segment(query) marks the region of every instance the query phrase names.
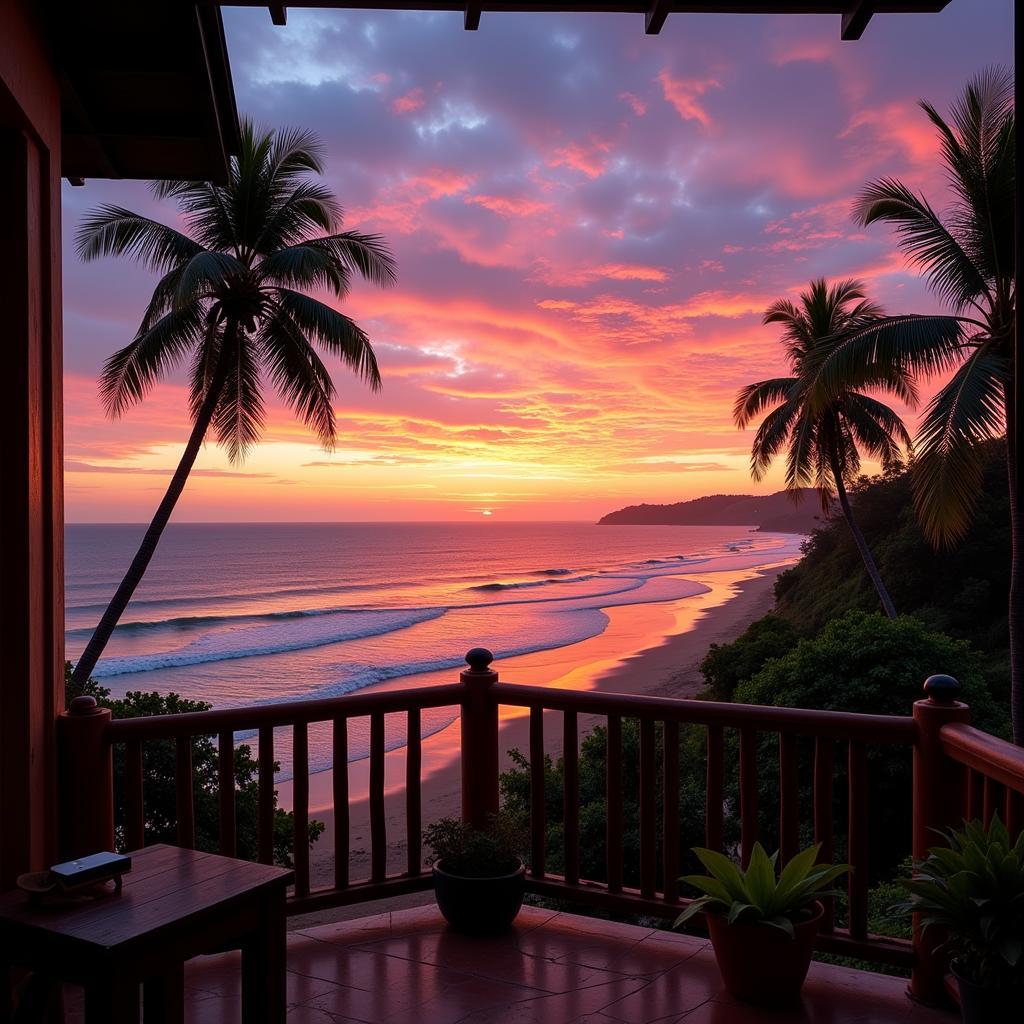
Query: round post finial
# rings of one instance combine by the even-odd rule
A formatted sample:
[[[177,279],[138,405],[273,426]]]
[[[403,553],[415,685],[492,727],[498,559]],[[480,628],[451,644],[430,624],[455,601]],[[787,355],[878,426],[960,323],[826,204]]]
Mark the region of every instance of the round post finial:
[[[465,657],[466,662],[472,671],[477,672],[486,672],[493,661],[494,657],[491,651],[482,647],[477,647],[468,651]]]
[[[959,683],[954,677],[944,674],[936,674],[927,678],[924,684],[923,689],[926,696],[932,703],[948,705],[955,703],[958,699],[961,687]]]
[[[76,716],[93,715],[100,709],[94,696],[88,695],[81,695],[76,697],[70,702],[69,709],[70,714]]]

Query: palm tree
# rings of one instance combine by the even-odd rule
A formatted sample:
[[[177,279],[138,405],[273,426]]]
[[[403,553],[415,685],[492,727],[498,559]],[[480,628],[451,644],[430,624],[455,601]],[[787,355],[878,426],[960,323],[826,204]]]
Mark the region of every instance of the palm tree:
[[[909,374],[901,369],[863,367],[857,377],[823,403],[817,401],[807,374],[808,368],[843,335],[881,317],[881,308],[866,299],[862,283],[851,279],[830,287],[824,279],[817,279],[800,295],[799,304],[781,298],[764,313],[763,324],[783,324],[783,339],[793,376],[769,379],[744,387],[736,398],[733,414],[736,425],[742,429],[761,413],[769,408],[752,442],[751,475],[761,481],[776,456],[786,449],[786,488],[795,494],[808,485],[818,488],[824,510],[830,509],[833,491],[886,614],[893,619],[897,614],[867,543],[855,519],[846,487],[860,473],[860,448],[879,460],[886,471],[901,464],[901,444],[909,448],[910,438],[899,416],[888,406],[858,389],[867,387],[884,390],[913,405],[917,397]]]
[[[926,407],[919,428],[914,469],[915,503],[924,532],[935,546],[953,546],[967,530],[981,483],[983,459],[980,442],[1006,431],[1006,452],[1009,481],[1012,552],[1009,615],[1013,733],[1016,744],[1024,745],[1024,636],[1020,631],[1024,591],[1024,529],[1016,486],[1017,458],[1013,380],[1015,320],[1015,128],[1012,75],[1004,69],[991,69],[973,79],[952,107],[948,123],[927,101],[920,104],[937,131],[954,201],[941,217],[927,200],[896,179],[884,178],[866,185],[856,202],[853,216],[862,225],[884,222],[894,226],[899,245],[951,312],[945,315],[906,315],[886,318],[846,337],[814,371],[823,400],[862,365],[882,363],[911,368],[924,375],[954,372]]]
[[[264,388],[267,382],[328,449],[335,441],[334,383],[318,351],[339,359],[375,390],[381,385],[378,366],[367,334],[351,319],[302,290],[325,290],[338,299],[346,297],[354,273],[384,287],[395,282],[394,261],[380,236],[340,230],[342,213],[333,194],[311,176],[322,172],[321,146],[315,136],[305,131],[262,131],[245,121],[239,151],[226,186],[200,182],[154,182],[154,195],[176,200],[185,220],[185,233],[119,206],[103,205],[86,217],[77,234],[77,252],[85,260],[114,255],[132,258],[161,274],[133,341],[106,360],[99,386],[108,413],[115,418],[142,400],[157,381],[182,362],[189,363],[192,430],[181,460],[134,558],[74,670],[74,683],[86,681],[146,570],[210,428],[234,462],[239,462],[260,436],[265,420]]]

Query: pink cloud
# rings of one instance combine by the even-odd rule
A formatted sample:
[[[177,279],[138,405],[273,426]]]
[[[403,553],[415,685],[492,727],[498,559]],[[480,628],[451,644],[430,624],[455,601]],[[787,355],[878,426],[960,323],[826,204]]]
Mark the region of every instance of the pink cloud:
[[[673,106],[682,119],[696,121],[706,130],[712,127],[711,117],[698,101],[710,88],[721,88],[720,82],[713,78],[703,79],[686,79],[674,78],[666,68],[658,74],[658,81],[661,83],[665,100]]]
[[[405,94],[393,100],[391,107],[396,114],[408,114],[420,109],[424,106],[426,101],[424,91],[421,87],[415,87]]]
[[[647,103],[642,99],[632,92],[627,91],[619,94],[619,99],[623,100],[628,103],[637,117],[642,117],[646,114],[647,108]]]
[[[472,195],[465,198],[466,203],[475,204],[504,217],[531,217],[550,209],[550,204],[527,196]]]
[[[546,161],[549,167],[565,166],[581,172],[590,178],[596,178],[603,174],[607,166],[611,143],[598,139],[592,138],[587,144],[574,142],[555,150]]]

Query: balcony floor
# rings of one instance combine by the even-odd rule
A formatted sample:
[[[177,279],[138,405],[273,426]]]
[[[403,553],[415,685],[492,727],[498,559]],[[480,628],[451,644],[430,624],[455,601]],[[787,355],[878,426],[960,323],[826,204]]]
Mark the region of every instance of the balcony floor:
[[[904,980],[828,965],[812,964],[801,1007],[769,1013],[734,1001],[722,988],[710,945],[698,938],[533,908],[524,908],[512,931],[499,938],[469,939],[448,930],[434,905],[290,932],[288,950],[288,1020],[297,1024],[384,1024],[420,1020],[436,1024],[651,1024],[896,1024],[952,1024],[956,1016],[916,1006],[906,998]],[[192,1024],[226,1024],[240,1019],[239,966],[237,953],[192,960],[186,971],[187,1020]]]

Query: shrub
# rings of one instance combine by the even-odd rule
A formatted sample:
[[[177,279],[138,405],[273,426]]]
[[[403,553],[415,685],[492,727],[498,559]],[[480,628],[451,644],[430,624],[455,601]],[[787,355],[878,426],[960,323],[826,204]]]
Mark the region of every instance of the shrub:
[[[144,841],[147,845],[155,843],[176,844],[175,740],[153,740],[143,744]],[[195,844],[197,849],[216,853],[219,848],[219,753],[211,737],[194,737],[192,744]],[[129,691],[122,699],[111,699],[109,690],[90,679],[81,688],[70,685],[71,664],[65,664],[65,699],[67,704],[78,695],[92,695],[99,704],[110,709],[114,718],[120,719],[210,710],[211,704],[183,698],[173,693],[164,695],[154,692]],[[236,791],[236,854],[240,859],[254,860],[258,857],[257,834],[258,766],[248,745],[241,744],[234,748]],[[294,835],[294,815],[276,807],[277,796],[275,791],[274,835],[273,844],[275,863],[293,867]],[[124,817],[125,770],[123,748],[114,747],[114,784],[116,841],[120,850],[125,848]],[[312,847],[326,827],[316,819],[309,821],[309,842]]]
[[[431,863],[443,862],[444,869],[453,874],[471,878],[488,878],[509,874],[516,870],[526,845],[525,822],[521,815],[505,811],[493,816],[486,830],[478,830],[462,820],[451,818],[439,819],[424,830],[423,841],[433,852]]]

